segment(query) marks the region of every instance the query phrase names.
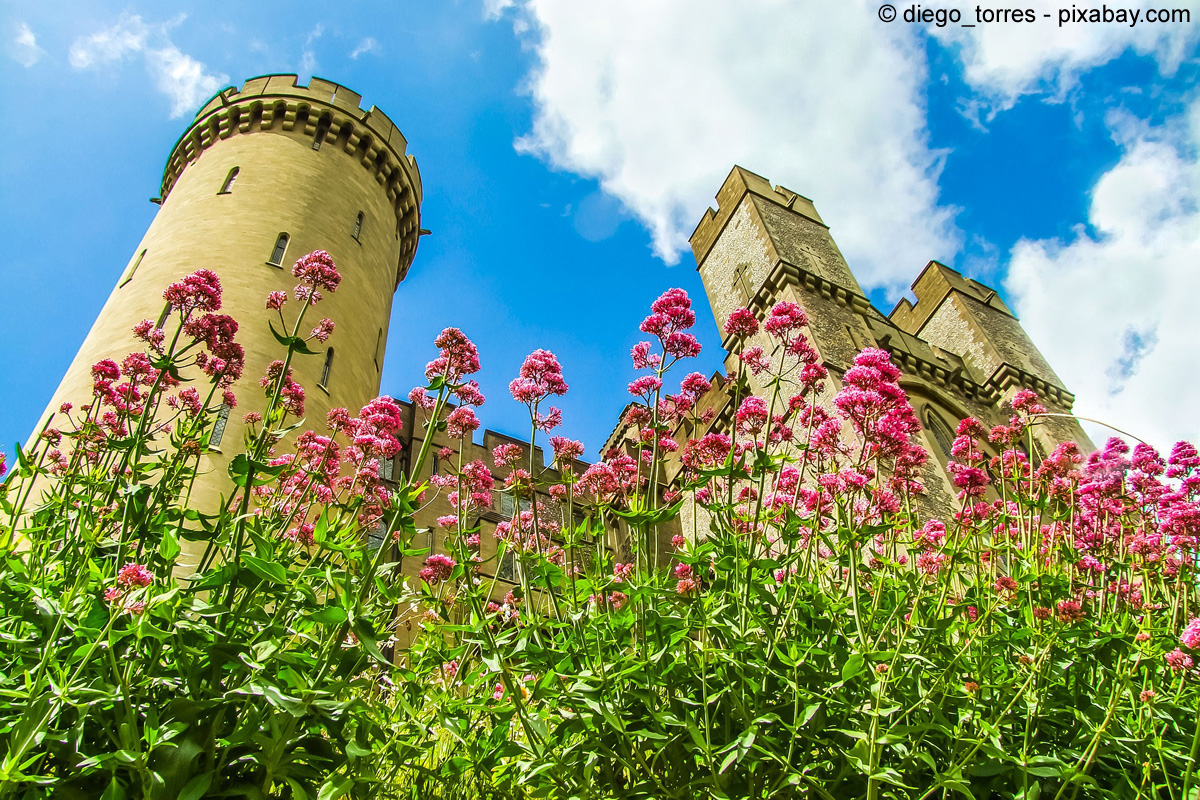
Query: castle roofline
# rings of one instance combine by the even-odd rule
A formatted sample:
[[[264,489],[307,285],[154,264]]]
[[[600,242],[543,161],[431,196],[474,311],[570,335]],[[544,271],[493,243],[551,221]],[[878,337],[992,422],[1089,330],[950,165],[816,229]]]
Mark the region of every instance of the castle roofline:
[[[745,195],[752,194],[827,227],[818,213],[812,200],[780,185],[772,186],[769,180],[738,165],[734,165],[716,196],[717,206],[715,210],[711,207],[707,209],[689,239],[697,265],[701,264]]]
[[[231,85],[214,94],[197,112],[191,125],[179,137],[172,149],[173,157],[198,123],[210,115],[235,103],[266,97],[293,98],[323,105],[353,117],[376,133],[376,141],[385,144],[392,150],[398,161],[409,168],[418,204],[423,197],[422,186],[415,158],[407,153],[407,140],[385,112],[373,105],[366,111],[361,108],[362,95],[338,83],[314,76],[306,87],[301,85],[297,74],[266,74],[247,79],[241,88]],[[164,199],[177,175],[171,175],[172,158],[168,158],[163,177]]]
[[[917,300],[915,304],[903,297],[888,315],[888,319],[907,333],[918,335],[921,329],[950,293],[958,292],[1017,320],[1016,316],[1000,297],[997,291],[977,280],[969,277],[936,260],[930,260],[910,286]]]
[[[393,205],[402,246],[397,282],[402,280],[414,256],[420,233],[420,204],[423,194],[421,178],[415,158],[407,154],[407,140],[386,114],[374,106],[365,111],[361,108],[361,95],[337,83],[313,76],[307,87],[300,85],[296,74],[271,74],[248,79],[240,89],[231,85],[217,93],[201,107],[193,121],[176,142],[164,168],[159,198],[165,201],[182,172],[216,142],[240,134],[268,132],[337,146],[372,174]]]

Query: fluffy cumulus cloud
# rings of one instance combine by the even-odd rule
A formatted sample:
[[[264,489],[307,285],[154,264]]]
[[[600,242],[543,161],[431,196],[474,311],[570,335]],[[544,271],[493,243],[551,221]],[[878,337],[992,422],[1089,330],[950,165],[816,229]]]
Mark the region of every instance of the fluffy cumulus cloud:
[[[952,210],[938,205],[939,155],[928,146],[921,88],[926,75],[921,44],[901,27],[881,24],[866,0],[768,0],[747,4],[710,0],[618,0],[585,6],[571,0],[526,0],[516,3],[487,0],[488,15],[512,15],[538,58],[526,86],[536,106],[533,128],[517,145],[558,168],[598,179],[604,190],[621,201],[651,232],[654,251],[667,262],[677,262],[697,221],[735,162],[813,199],[863,284],[903,289],[929,258],[951,259],[960,247]]]
[[[36,35],[27,23],[20,23],[17,27],[15,35],[11,41],[10,56],[24,67],[31,67],[39,61],[45,52],[37,43]]]
[[[671,263],[680,258],[690,233],[732,164],[737,163],[814,199],[864,286],[901,290],[928,258],[953,259],[962,237],[937,193],[941,155],[929,147],[924,99],[927,77],[923,31],[958,53],[969,95],[960,99],[966,115],[1005,113],[1024,95],[1063,97],[1077,87],[1081,76],[1129,52],[1152,60],[1162,77],[1171,77],[1200,41],[1200,0],[1165,4],[1191,13],[1191,23],[1126,23],[1059,22],[1055,0],[1028,0],[1039,21],[961,27],[881,23],[866,0],[763,0],[735,5],[717,0],[614,0],[601,8],[564,0],[483,0],[485,17],[509,19],[537,58],[524,87],[534,101],[533,129],[516,144],[559,169],[594,178],[649,229],[656,254]],[[1200,375],[1192,366],[1200,319],[1193,307],[1200,288],[1200,109],[1198,100],[1187,116],[1155,127],[1115,113],[1107,121],[1124,155],[1092,188],[1089,223],[1064,241],[1022,241],[1011,252],[1006,285],[1029,332],[1077,397],[1077,412],[1109,421],[1163,447],[1180,438],[1200,440],[1200,421],[1186,399],[1200,397]],[[930,0],[923,6],[974,14],[974,8],[946,0]],[[1100,0],[1074,0],[1074,8],[1087,12],[1105,7]]]
[[[1172,76],[1200,36],[1200,0],[1144,4],[1106,2],[1102,0],[1073,0],[1072,4],[1054,0],[1027,0],[1017,6],[1035,11],[1036,21],[978,24],[972,29],[959,25],[923,26],[944,44],[958,47],[964,66],[964,79],[983,95],[974,101],[989,103],[994,110],[1009,107],[1023,94],[1046,91],[1060,94],[1074,87],[1082,73],[1109,62],[1128,51],[1153,58],[1162,74]],[[1103,21],[1105,9],[1114,14],[1117,10],[1138,11],[1138,20],[1102,22],[1079,21],[1073,10],[1089,17],[1095,10]],[[1190,22],[1147,22],[1147,9],[1156,11],[1162,7],[1190,13]],[[964,15],[962,22],[976,23],[976,7],[942,0],[922,4],[935,9],[959,8]],[[1071,15],[1060,20],[1060,12]]]
[[[1007,284],[1026,329],[1077,397],[1076,413],[1111,423],[1162,448],[1179,439],[1200,442],[1200,420],[1195,404],[1200,395],[1200,373],[1196,369],[1195,341],[1200,340],[1200,314],[1195,310],[1200,291],[1200,101],[1196,100],[1183,118],[1156,128],[1122,114],[1111,114],[1108,121],[1123,151],[1119,163],[1102,176],[1092,191],[1088,230],[1080,229],[1070,241],[1022,241],[1013,249]],[[1095,426],[1091,432],[1102,440],[1111,433]]]
[[[114,25],[78,39],[71,45],[68,62],[77,70],[98,69],[132,58],[141,58],[159,90],[169,99],[171,106],[170,117],[175,118],[194,112],[198,106],[228,83],[227,75],[209,72],[203,63],[181,51],[170,39],[169,31],[182,22],[182,17],[164,24],[146,24],[139,15],[123,14]]]

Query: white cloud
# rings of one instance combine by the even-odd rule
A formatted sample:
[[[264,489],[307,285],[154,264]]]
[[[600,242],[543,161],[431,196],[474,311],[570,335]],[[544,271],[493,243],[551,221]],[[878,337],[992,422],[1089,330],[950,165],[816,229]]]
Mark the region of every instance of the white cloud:
[[[72,44],[69,53],[69,62],[75,69],[86,69],[106,63],[123,59],[127,54],[140,53],[145,49],[149,31],[140,16],[123,14],[116,24],[86,37],[81,37]]]
[[[171,41],[168,31],[183,21],[183,16],[162,24],[146,24],[139,15],[123,14],[113,26],[76,40],[69,50],[69,62],[76,69],[97,69],[113,62],[123,61],[127,57],[140,56],[158,88],[171,102],[170,117],[175,118],[194,112],[198,106],[227,84],[228,76],[209,72],[203,63],[179,50]]]
[[[318,68],[318,64],[313,46],[314,42],[322,36],[324,31],[324,26],[319,22],[307,36],[305,42],[302,52],[301,58],[300,71],[301,77],[311,77]]]
[[[530,19],[529,35],[539,62],[527,82],[536,107],[533,128],[517,145],[558,168],[595,178],[650,229],[656,254],[674,263],[694,227],[734,162],[814,199],[862,283],[901,290],[929,258],[951,259],[961,240],[948,209],[938,205],[939,158],[928,146],[923,106],[924,57],[919,43],[900,26],[882,25],[866,0],[773,1],[744,4],[713,0],[612,0],[600,10],[569,0],[528,0],[513,14]],[[498,13],[503,3],[488,3],[488,13]]]
[[[158,49],[151,49],[146,52],[146,63],[152,74],[156,75],[156,86],[172,100],[171,118],[195,112],[199,106],[227,84],[227,76],[206,73],[204,64],[185,54],[173,45]]]
[[[45,52],[37,43],[36,36],[27,23],[20,23],[12,43],[12,49],[10,53],[13,59],[25,67],[31,67],[38,62]]]
[[[349,56],[352,60],[356,60],[361,56],[365,54],[377,54],[381,52],[381,48],[378,41],[372,37],[366,37],[352,50]]]
[[[1010,107],[1020,95],[1048,90],[1059,95],[1074,87],[1082,73],[1115,59],[1129,49],[1154,59],[1163,75],[1171,76],[1200,37],[1200,0],[1146,5],[1154,10],[1165,5],[1191,12],[1191,22],[1146,23],[1145,10],[1132,4],[1113,4],[1104,0],[1074,0],[1070,4],[1054,0],[1028,0],[1019,6],[1035,10],[1036,22],[982,23],[966,30],[959,25],[925,26],[940,41],[958,46],[964,65],[964,78],[973,88],[987,95],[994,110]],[[1125,5],[1141,14],[1136,25],[1117,22],[1059,22],[1059,12],[1112,9]],[[935,0],[923,4],[928,7],[960,7],[964,22],[975,23],[975,6],[967,8],[948,0]],[[975,112],[975,103],[968,106]]]
[[[508,9],[514,6],[515,0],[483,0],[484,15],[486,19],[493,20],[499,18]]]
[[[1110,423],[1165,449],[1177,440],[1200,441],[1200,418],[1194,405],[1200,396],[1200,371],[1196,367],[1196,342],[1200,340],[1200,318],[1195,303],[1200,294],[1200,100],[1196,100],[1185,117],[1157,129],[1123,114],[1111,114],[1108,121],[1123,152],[1120,162],[1101,177],[1093,188],[1088,219],[1095,233],[1078,230],[1070,241],[1022,241],[1013,249],[1007,285],[1027,331],[1077,397],[1076,413]],[[1090,432],[1101,442],[1112,433],[1095,426]]]

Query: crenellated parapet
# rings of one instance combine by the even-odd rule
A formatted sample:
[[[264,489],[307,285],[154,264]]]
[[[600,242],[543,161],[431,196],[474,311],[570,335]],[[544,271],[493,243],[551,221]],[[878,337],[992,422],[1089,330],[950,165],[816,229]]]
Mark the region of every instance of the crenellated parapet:
[[[406,153],[407,141],[387,115],[374,106],[365,111],[360,107],[361,95],[335,83],[314,77],[306,87],[298,85],[297,75],[266,75],[247,80],[241,88],[229,87],[218,93],[203,107],[175,145],[165,167],[161,187],[161,199],[166,200],[180,175],[216,142],[242,134],[265,132],[293,137],[316,147],[338,148],[368,171],[387,194],[395,213],[397,233],[401,243],[401,277],[413,260],[420,232],[421,179],[415,158]]]
[[[737,208],[740,200],[745,194],[750,193],[802,216],[824,227],[824,223],[817,212],[813,201],[781,186],[773,186],[766,178],[735,165],[716,196],[717,209],[708,208],[689,239],[698,265],[702,263]]]

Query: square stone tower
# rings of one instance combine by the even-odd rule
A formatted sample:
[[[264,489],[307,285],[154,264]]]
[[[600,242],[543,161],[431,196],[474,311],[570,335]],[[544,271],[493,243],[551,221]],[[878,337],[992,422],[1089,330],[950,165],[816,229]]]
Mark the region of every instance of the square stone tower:
[[[924,446],[932,455],[924,473],[927,513],[947,517],[956,505],[945,469],[958,420],[972,415],[988,426],[1008,421],[1012,397],[1021,389],[1034,389],[1051,412],[1068,416],[1074,399],[996,292],[936,261],[930,261],[912,286],[918,302],[901,301],[888,316],[870,303],[811,200],[736,165],[717,193],[717,207],[706,211],[690,239],[698,269],[719,328],[733,311],[746,306],[762,320],[777,302],[792,301],[804,308],[809,320],[809,338],[829,373],[829,398],[840,388],[842,376],[864,346],[885,349],[903,373],[901,381],[923,425]],[[1086,452],[1093,445],[1073,417],[1048,417],[1034,427],[1034,462],[1064,441],[1076,441]],[[716,413],[708,429],[676,433],[680,443],[710,431],[729,431],[735,409],[734,381],[716,380],[712,391],[700,400],[700,406]],[[774,345],[762,332],[747,341],[725,337],[726,367],[735,373],[739,352],[760,345],[768,355]],[[750,391],[758,394],[764,389],[749,375]],[[618,427],[608,445],[619,444],[622,432]],[[682,467],[673,462],[670,478]]]

